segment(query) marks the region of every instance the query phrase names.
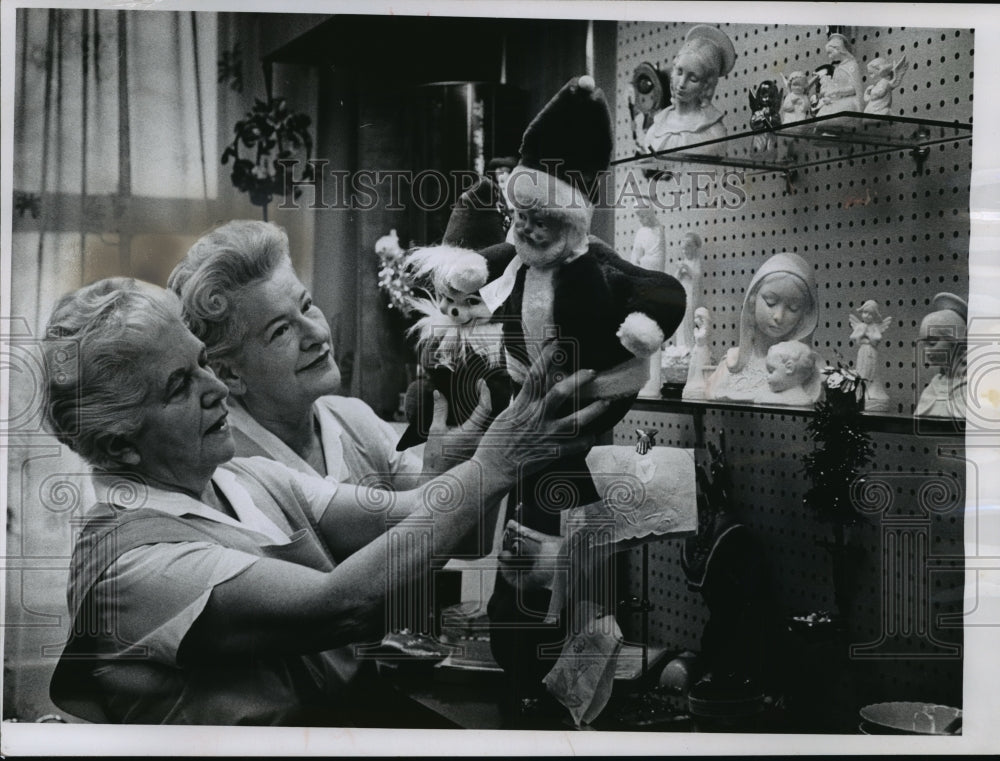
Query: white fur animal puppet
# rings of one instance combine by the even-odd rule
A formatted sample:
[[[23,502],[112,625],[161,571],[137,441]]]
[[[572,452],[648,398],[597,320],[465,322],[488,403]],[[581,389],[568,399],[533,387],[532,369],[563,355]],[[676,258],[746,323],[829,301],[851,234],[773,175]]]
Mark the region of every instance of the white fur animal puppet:
[[[438,389],[448,403],[447,426],[460,425],[469,418],[479,402],[479,380],[485,380],[490,392],[494,416],[506,406],[510,397],[510,382],[503,365],[501,326],[492,320],[492,313],[479,294],[481,287],[501,273],[510,257],[489,260],[467,246],[493,243],[503,239],[502,218],[497,214],[495,202],[496,185],[485,179],[461,197],[452,214],[442,244],[413,250],[407,257],[407,268],[417,281],[425,283],[425,295],[411,299],[411,310],[421,316],[407,333],[416,340],[417,355],[423,375],[407,391],[405,410],[409,425],[396,448],[401,450],[425,441],[433,416],[433,390]]]

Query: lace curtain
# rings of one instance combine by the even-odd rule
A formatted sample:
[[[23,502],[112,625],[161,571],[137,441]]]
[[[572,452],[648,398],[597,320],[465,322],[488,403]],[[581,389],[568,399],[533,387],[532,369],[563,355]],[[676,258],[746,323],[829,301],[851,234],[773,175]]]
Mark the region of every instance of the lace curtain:
[[[217,21],[216,14],[27,9],[18,12],[15,141],[13,172],[15,198],[12,249],[12,314],[39,330],[54,300],[63,292],[103,276],[123,273],[162,283],[182,249],[182,231],[200,232],[211,223],[210,204],[218,195],[217,99],[216,95]]]
[[[7,548],[5,638],[5,716],[30,721],[57,710],[48,700],[48,680],[66,631],[65,587],[74,520],[93,502],[87,466],[43,431],[37,343],[53,303],[65,292],[108,275],[131,275],[161,284],[195,237],[216,221],[234,215],[256,216],[248,204],[242,207],[219,171],[220,108],[243,109],[216,81],[220,16],[202,13],[24,9],[17,12],[15,66],[15,122],[12,173],[14,199],[10,256],[10,318],[0,325],[3,362],[9,374],[8,407],[2,429],[7,469]],[[227,111],[223,128],[231,129]]]

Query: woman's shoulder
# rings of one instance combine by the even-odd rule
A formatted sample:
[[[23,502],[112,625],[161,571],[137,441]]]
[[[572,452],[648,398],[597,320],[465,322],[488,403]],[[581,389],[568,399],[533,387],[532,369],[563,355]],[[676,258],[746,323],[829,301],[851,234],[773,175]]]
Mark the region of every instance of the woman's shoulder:
[[[314,404],[321,427],[332,426],[332,430],[336,430],[338,426],[357,444],[367,448],[373,446],[373,442],[391,439],[394,446],[397,437],[390,424],[378,415],[371,406],[359,398],[333,395],[320,397]]]
[[[359,398],[339,395],[327,395],[319,398],[314,404],[317,409],[330,413],[341,419],[348,420],[364,421],[379,420],[378,416],[368,404]]]

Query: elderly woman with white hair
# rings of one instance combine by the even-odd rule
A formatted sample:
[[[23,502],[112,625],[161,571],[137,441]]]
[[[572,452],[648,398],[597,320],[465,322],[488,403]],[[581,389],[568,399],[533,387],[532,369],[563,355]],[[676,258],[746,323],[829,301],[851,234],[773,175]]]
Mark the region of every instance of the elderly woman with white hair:
[[[235,447],[229,421],[228,388],[213,372],[205,346],[183,325],[178,298],[166,290],[129,279],[114,277],[65,295],[52,310],[44,344],[47,422],[57,438],[91,463],[98,502],[87,514],[73,554],[68,594],[73,627],[52,681],[52,699],[71,714],[97,721],[144,723],[336,725],[344,723],[352,699],[329,649],[382,636],[387,596],[457,550],[477,532],[480,520],[496,520],[490,509],[512,486],[520,470],[545,463],[523,461],[528,442],[571,451],[589,445],[572,434],[604,410],[599,401],[566,418],[555,418],[555,410],[593,376],[587,370],[551,384],[551,351],[532,367],[531,381],[489,428],[472,458],[415,490],[387,493],[308,476],[265,458],[233,459]],[[411,548],[429,547],[430,557]]]
[[[381,482],[394,489],[411,487],[444,468],[438,456],[444,445],[435,439],[425,450],[424,462],[411,451],[396,452],[397,433],[360,399],[340,396],[341,374],[333,355],[329,324],[292,267],[288,237],[281,227],[260,221],[236,219],[201,236],[170,276],[168,285],[181,299],[185,319],[192,332],[205,343],[209,363],[231,392],[231,416],[238,456],[266,456],[305,473],[323,476],[342,483]]]

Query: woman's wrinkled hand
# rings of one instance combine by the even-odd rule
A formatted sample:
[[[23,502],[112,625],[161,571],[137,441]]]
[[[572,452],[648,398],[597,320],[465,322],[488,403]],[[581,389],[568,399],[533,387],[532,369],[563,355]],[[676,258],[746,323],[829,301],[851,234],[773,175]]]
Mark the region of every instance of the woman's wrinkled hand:
[[[548,342],[532,365],[520,391],[509,406],[496,418],[483,435],[475,457],[484,467],[498,470],[512,480],[537,470],[547,463],[568,455],[585,451],[594,445],[594,436],[581,432],[608,408],[608,400],[600,399],[585,403],[588,387],[597,374],[592,370],[583,370],[567,375],[557,362],[561,351],[554,342]],[[575,411],[560,417],[559,410],[567,408]]]
[[[500,575],[513,587],[525,589],[553,589],[558,572],[566,567],[565,553],[566,545],[563,537],[544,534],[523,525],[511,519],[506,525],[503,537],[503,544],[498,556]]]
[[[459,463],[469,459],[475,452],[484,433],[488,427],[491,415],[492,401],[488,386],[484,380],[480,380],[477,387],[479,397],[476,408],[464,423],[449,428],[446,424],[448,409],[447,401],[439,391],[433,391],[433,418],[424,447],[423,460],[423,475],[440,474]]]

